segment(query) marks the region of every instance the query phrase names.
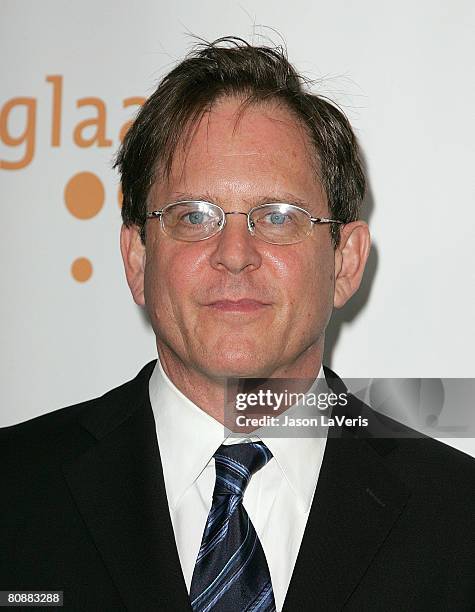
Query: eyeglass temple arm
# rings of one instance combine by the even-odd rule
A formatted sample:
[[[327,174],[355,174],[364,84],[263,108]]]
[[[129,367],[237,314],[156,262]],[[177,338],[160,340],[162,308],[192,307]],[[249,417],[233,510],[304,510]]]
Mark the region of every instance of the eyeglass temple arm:
[[[344,222],[339,220],[335,220],[326,218],[317,218],[311,217],[310,219],[313,223],[317,224],[334,223],[340,224],[344,224]]]

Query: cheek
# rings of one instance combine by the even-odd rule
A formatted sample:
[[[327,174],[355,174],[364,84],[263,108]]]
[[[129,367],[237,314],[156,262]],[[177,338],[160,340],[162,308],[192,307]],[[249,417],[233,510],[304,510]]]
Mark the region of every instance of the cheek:
[[[267,258],[273,273],[276,284],[286,293],[287,300],[311,307],[312,303],[309,298],[315,299],[316,294],[320,301],[325,294],[330,293],[334,282],[334,272],[333,249],[321,249],[311,243],[304,249],[297,246],[284,252],[275,251],[267,253]]]
[[[320,335],[329,320],[333,305],[334,283],[334,272],[333,249],[320,249],[314,248],[299,251],[287,257],[275,266],[279,276],[278,281],[281,287],[285,287],[284,304],[281,314],[283,321],[289,323],[295,340],[309,336]]]
[[[203,252],[195,249],[190,249],[185,245],[178,249],[166,244],[155,244],[148,254],[145,271],[145,289],[147,302],[155,310],[157,315],[163,316],[165,313],[185,309],[190,297],[194,292],[195,288],[203,282],[204,275],[203,268]]]

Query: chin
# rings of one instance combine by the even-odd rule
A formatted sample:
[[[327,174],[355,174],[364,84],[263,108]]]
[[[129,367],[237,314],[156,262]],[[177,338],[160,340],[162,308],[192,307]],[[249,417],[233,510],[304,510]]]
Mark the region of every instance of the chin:
[[[206,364],[206,368],[213,376],[230,378],[231,377],[266,377],[274,370],[269,362],[269,356],[262,351],[255,350],[251,351],[240,348],[232,347],[234,348],[221,348],[214,352]]]

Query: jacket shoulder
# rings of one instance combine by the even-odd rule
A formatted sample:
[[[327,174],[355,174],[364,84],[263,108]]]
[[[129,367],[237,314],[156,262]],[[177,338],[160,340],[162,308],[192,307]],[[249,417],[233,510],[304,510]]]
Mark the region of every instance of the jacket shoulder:
[[[348,405],[345,410],[348,416],[356,420],[360,418],[368,423],[367,427],[356,426],[352,431],[352,435],[364,440],[401,479],[411,486],[416,486],[422,483],[435,489],[451,491],[454,487],[466,495],[475,484],[475,458],[463,452],[412,428],[372,408],[350,392],[343,380],[329,368],[325,366],[324,371],[329,386],[336,392],[345,392],[348,396]],[[475,506],[475,497],[472,493],[471,499]]]
[[[91,435],[87,430],[87,422],[99,423],[110,415],[112,409],[117,414],[126,407],[132,405],[132,400],[136,401],[138,390],[142,393],[148,388],[146,384],[156,361],[152,361],[142,368],[137,376],[119,386],[108,391],[101,396],[43,414],[23,422],[0,429],[0,457],[5,460],[9,455],[18,457],[19,452],[24,456],[43,451],[45,454],[58,452],[62,446],[70,444],[73,437],[78,442],[81,438],[92,440]]]

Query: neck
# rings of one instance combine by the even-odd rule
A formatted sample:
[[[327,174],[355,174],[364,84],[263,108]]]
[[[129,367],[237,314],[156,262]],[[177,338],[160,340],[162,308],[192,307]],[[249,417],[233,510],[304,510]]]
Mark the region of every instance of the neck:
[[[185,363],[178,355],[167,346],[157,341],[158,356],[165,372],[174,385],[191,401],[209,415],[221,423],[225,423],[225,405],[226,395],[230,390],[228,385],[228,377],[224,374],[216,376],[194,365]],[[282,364],[275,368],[270,374],[256,373],[254,377],[267,378],[309,379],[315,380],[321,367],[323,350],[323,337],[318,346],[313,345],[304,351],[295,359],[291,362]],[[238,378],[230,374],[229,378]]]

